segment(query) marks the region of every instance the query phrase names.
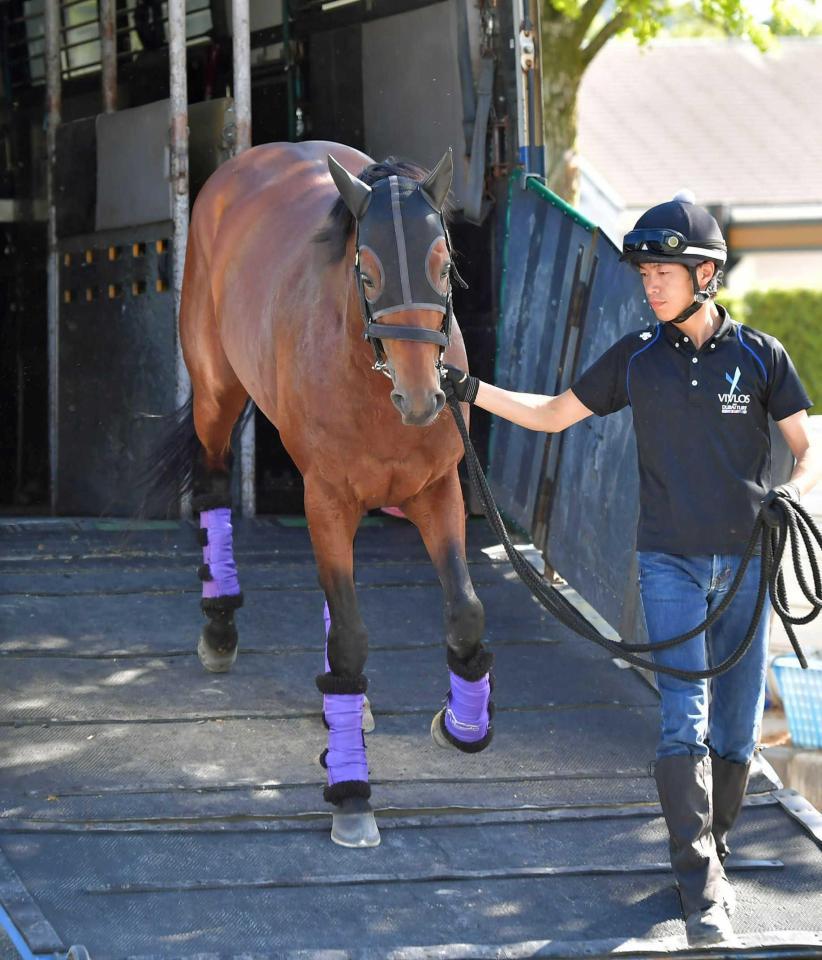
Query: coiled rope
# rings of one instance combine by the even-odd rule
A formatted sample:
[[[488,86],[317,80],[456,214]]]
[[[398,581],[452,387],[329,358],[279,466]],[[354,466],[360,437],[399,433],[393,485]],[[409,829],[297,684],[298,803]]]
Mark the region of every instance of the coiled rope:
[[[735,577],[725,597],[704,622],[681,635],[656,644],[629,644],[612,640],[600,633],[565,596],[543,578],[514,547],[501,517],[472,443],[457,398],[452,394],[447,400],[464,445],[469,478],[484,508],[487,520],[502,544],[514,569],[538,601],[563,625],[634,666],[686,680],[708,679],[728,671],[745,655],[751,644],[769,594],[773,608],[783,624],[802,669],[807,669],[807,662],[793,628],[813,621],[822,609],[822,580],[814,543],[822,549],[822,534],[804,507],[788,498],[778,498],[774,503],[781,515],[777,526],[766,523],[764,510],[760,509]],[[733,652],[719,664],[703,671],[689,671],[663,665],[636,654],[668,649],[688,641],[709,628],[728,608],[739,588],[758,544],[761,549],[761,565],[756,603],[746,635]],[[782,566],[786,546],[788,542],[797,582],[812,608],[805,616],[792,615],[790,611]],[[813,588],[809,586],[800,553],[800,540],[804,545],[813,580]]]

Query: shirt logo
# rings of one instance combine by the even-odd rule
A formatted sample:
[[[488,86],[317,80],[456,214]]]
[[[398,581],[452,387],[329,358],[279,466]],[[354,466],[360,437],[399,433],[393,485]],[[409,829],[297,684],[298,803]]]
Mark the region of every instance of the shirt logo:
[[[640,333],[639,336],[641,340],[647,340],[651,338],[653,333],[645,331],[647,332]]]
[[[750,395],[737,392],[741,375],[740,369],[737,365],[733,374],[726,372],[725,377],[726,381],[730,384],[730,390],[726,393],[721,393],[717,395],[721,405],[721,412],[724,414],[747,414],[751,399]]]

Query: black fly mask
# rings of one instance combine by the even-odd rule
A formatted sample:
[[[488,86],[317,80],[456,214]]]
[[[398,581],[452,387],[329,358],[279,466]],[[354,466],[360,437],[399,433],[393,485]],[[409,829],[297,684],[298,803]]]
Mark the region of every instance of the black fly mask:
[[[373,344],[376,370],[389,374],[381,339],[395,339],[434,343],[440,346],[438,365],[449,342],[452,318],[451,285],[433,274],[434,250],[444,242],[449,258],[447,269],[463,284],[451,261],[450,242],[442,211],[452,178],[453,168],[450,149],[423,182],[392,175],[370,186],[350,174],[329,154],[328,163],[331,174],[344,202],[356,221],[356,251],[354,268],[365,325],[364,336]],[[392,314],[411,310],[437,311],[443,315],[441,330],[429,330],[422,327],[387,324],[379,321]],[[363,276],[361,258],[366,250],[380,274],[378,284]]]

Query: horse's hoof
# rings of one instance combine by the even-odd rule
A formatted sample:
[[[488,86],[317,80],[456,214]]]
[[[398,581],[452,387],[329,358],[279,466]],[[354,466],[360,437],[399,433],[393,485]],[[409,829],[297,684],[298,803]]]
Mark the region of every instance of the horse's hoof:
[[[90,956],[85,946],[81,945],[74,945],[69,948],[67,955],[66,960],[90,960]]]
[[[363,733],[370,733],[374,731],[375,727],[375,722],[371,708],[370,701],[366,695],[364,699],[362,719],[362,729]]]
[[[210,672],[220,673],[229,671],[236,660],[238,652],[238,634],[234,624],[221,621],[209,620],[205,625],[199,639],[197,651],[202,665]]]
[[[198,656],[204,668],[210,672],[219,673],[228,672],[236,661],[238,650],[236,646],[232,650],[225,652],[219,652],[212,649],[201,634],[197,650]]]
[[[432,721],[430,731],[433,742],[439,747],[449,749],[454,746],[446,738],[443,731],[445,711],[445,708],[443,708],[435,714]]]
[[[492,702],[489,706],[489,724],[486,734],[482,739],[475,741],[462,741],[448,734],[445,727],[445,707],[436,713],[432,721],[430,731],[433,742],[441,748],[455,748],[465,753],[474,754],[484,751],[490,744],[493,738],[494,730],[490,723],[490,719],[493,715],[493,706]]]
[[[372,809],[368,801],[360,797],[350,797],[343,800],[332,816],[332,824],[331,837],[332,841],[339,845],[350,848],[360,848],[375,847],[380,844],[380,835]]]

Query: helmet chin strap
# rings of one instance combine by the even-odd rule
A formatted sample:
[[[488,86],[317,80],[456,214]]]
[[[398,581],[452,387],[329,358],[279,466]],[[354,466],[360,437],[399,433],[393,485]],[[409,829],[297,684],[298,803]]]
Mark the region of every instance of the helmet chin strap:
[[[694,291],[693,302],[679,315],[670,322],[677,324],[683,323],[697,312],[704,304],[710,300],[713,292],[715,292],[715,281],[717,277],[716,271],[712,278],[708,282],[704,290],[700,288],[695,266],[689,264],[688,269],[691,276]]]

